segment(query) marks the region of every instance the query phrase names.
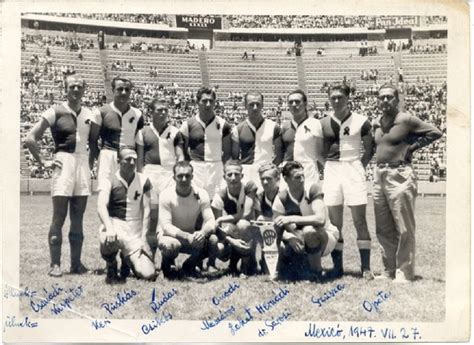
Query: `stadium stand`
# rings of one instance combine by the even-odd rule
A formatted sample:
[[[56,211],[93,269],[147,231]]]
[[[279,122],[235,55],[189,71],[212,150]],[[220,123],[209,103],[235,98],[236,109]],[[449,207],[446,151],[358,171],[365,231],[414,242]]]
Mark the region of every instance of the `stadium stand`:
[[[85,77],[88,87],[83,103],[90,107],[99,106],[110,100],[110,80],[117,75],[131,78],[135,85],[131,103],[147,114],[147,102],[158,95],[170,98],[172,122],[176,125],[194,113],[196,108],[195,90],[203,84],[214,88],[218,96],[216,112],[234,124],[246,116],[242,97],[249,90],[261,91],[265,97],[264,115],[279,121],[287,115],[286,96],[289,91],[300,87],[308,92],[310,113],[319,118],[328,115],[327,85],[336,81],[344,81],[352,87],[351,104],[353,110],[365,114],[372,122],[378,114],[376,93],[379,86],[386,82],[398,84],[405,109],[443,129],[443,139],[417,152],[413,162],[421,180],[437,180],[446,178],[446,97],[447,57],[445,41],[433,39],[414,41],[410,49],[390,52],[385,49],[383,40],[369,42],[378,48],[377,55],[359,56],[359,42],[305,42],[302,56],[295,56],[292,42],[234,42],[230,40],[216,41],[212,50],[197,50],[185,39],[131,37],[127,40],[111,37],[107,42],[106,49],[98,50],[95,34],[24,29],[22,38],[21,139],[28,132],[44,110],[62,100],[64,76],[70,73],[79,73]],[[224,16],[224,24],[245,26],[256,25],[269,25],[303,27],[314,21],[322,27],[366,26],[370,18],[359,16],[345,23],[337,16],[272,16],[269,23],[267,16]],[[175,23],[172,16],[131,16],[92,14],[69,15],[89,19],[119,21],[125,20],[138,23]],[[28,151],[22,148],[20,155],[22,176],[32,178],[49,178],[50,172],[37,169]],[[52,142],[48,131],[41,144],[42,151],[48,157],[52,157]],[[424,25],[437,25],[445,23],[445,17],[425,17]],[[404,83],[399,83],[400,66],[403,70]],[[368,180],[373,172],[368,168]],[[242,57],[246,49],[248,58]]]

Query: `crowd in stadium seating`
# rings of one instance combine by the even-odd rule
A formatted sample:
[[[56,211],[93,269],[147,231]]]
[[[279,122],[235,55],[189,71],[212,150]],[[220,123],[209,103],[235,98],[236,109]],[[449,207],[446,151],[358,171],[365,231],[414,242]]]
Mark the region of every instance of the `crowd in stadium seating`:
[[[131,61],[127,62],[126,60],[122,61],[116,60],[118,61],[113,62],[111,66],[111,70],[114,71],[134,71],[134,69],[133,65]]]
[[[45,13],[43,14],[60,17],[78,18],[100,20],[123,22],[141,23],[152,24],[162,24],[172,26],[173,22],[170,16],[165,14],[144,14],[122,13]]]
[[[184,45],[168,44],[144,42],[138,42],[130,44],[130,51],[146,53],[147,52],[163,52],[181,54],[189,53],[191,50],[196,49],[195,45],[190,43],[189,41]],[[121,47],[117,46],[116,49]]]
[[[409,48],[410,53],[425,53],[429,54],[438,53],[446,53],[446,44],[423,44],[421,45],[415,45]]]
[[[41,47],[56,46],[64,47],[72,51],[78,51],[81,49],[90,49],[94,48],[94,40],[90,39],[64,37],[59,35],[53,36],[37,34],[39,35],[32,35],[28,34],[24,35],[22,33],[21,42],[21,47],[23,50],[26,48],[25,43],[33,43]]]
[[[22,134],[26,134],[27,130],[38,121],[40,114],[50,106],[62,100],[58,95],[62,94],[64,77],[75,72],[75,67],[67,65],[58,66],[54,62],[47,44],[54,42],[46,38],[46,46],[42,46],[45,37],[38,36],[32,39],[42,42],[40,46],[45,47],[45,54],[32,54],[28,65],[24,65],[21,70],[21,122]],[[412,85],[402,84],[401,92],[406,93],[405,101],[407,110],[417,115],[423,120],[434,124],[446,134],[446,83],[441,88],[434,85],[427,80],[423,79]],[[183,120],[195,113],[197,105],[194,90],[180,88],[176,82],[166,85],[156,83],[137,88],[133,91],[131,99],[133,105],[141,109],[144,114],[148,115],[148,103],[152,98],[164,96],[169,99],[171,106],[170,114],[174,125],[179,126]],[[361,79],[374,81],[363,90],[358,90],[355,84],[355,80],[348,80],[344,77],[343,81],[350,85],[352,90],[351,103],[352,110],[367,115],[372,122],[380,113],[377,107],[376,95],[379,86],[377,82],[378,70],[361,71]],[[242,92],[229,92],[226,96],[218,92],[219,96],[216,105],[216,113],[224,117],[232,124],[236,124],[245,118],[245,111]],[[419,161],[430,162],[434,174],[442,175],[444,171],[443,167],[444,157],[444,141],[439,141],[421,150],[415,159]],[[99,107],[106,102],[105,92],[87,89],[83,99],[84,105],[88,107]],[[277,107],[264,107],[264,116],[280,121],[282,112],[286,110],[285,103],[285,95],[280,95]],[[308,107],[311,114],[317,118],[321,118],[328,115],[330,111],[329,101],[322,108],[310,100]],[[48,158],[52,156],[52,144],[51,139],[48,135],[43,138],[42,147]],[[133,70],[132,62],[117,61],[112,64],[112,70],[117,69]],[[31,165],[31,177],[48,177],[50,172],[40,170]],[[42,85],[42,80],[50,80],[54,81],[53,87]],[[151,67],[150,74],[157,75],[157,67]],[[320,92],[326,92],[328,84],[323,84]],[[27,153],[27,161],[32,162],[32,157]],[[218,91],[219,85],[213,88]],[[62,46],[68,49],[66,44]]]

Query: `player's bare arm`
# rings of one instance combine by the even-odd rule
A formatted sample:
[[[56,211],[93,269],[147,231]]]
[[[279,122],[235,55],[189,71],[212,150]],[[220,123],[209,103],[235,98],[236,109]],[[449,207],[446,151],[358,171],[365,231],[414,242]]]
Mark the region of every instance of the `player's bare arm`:
[[[105,188],[101,190],[100,189],[98,197],[97,205],[99,217],[106,230],[106,243],[112,243],[116,241],[117,235],[112,223],[109,213],[107,208],[110,195],[110,189]]]
[[[100,126],[94,122],[91,122],[89,137],[89,162],[90,168],[92,168],[95,160],[97,159],[99,155],[99,151],[98,142],[100,131]]]
[[[48,121],[43,117],[32,129],[25,139],[25,145],[29,150],[32,154],[35,159],[39,164],[41,166],[47,165],[49,163],[44,162],[41,156],[41,151],[37,141],[41,139],[45,133],[46,129],[50,127]]]
[[[361,161],[365,169],[373,157],[375,151],[373,150],[375,149],[374,144],[374,139],[372,133],[372,131],[368,131],[368,133],[361,138],[364,149],[364,152],[361,158]]]

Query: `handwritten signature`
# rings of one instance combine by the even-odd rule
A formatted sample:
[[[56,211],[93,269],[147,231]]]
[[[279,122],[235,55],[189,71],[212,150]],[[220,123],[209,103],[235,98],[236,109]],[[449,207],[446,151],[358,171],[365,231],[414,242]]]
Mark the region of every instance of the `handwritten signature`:
[[[202,325],[201,330],[208,330],[216,326],[228,317],[235,313],[236,309],[233,305],[227,309],[223,311],[222,312],[219,308],[219,314],[218,316],[214,318],[212,317],[208,317],[208,319],[202,321]]]
[[[141,326],[141,330],[143,334],[147,335],[151,332],[156,330],[156,329],[164,324],[173,318],[172,314],[168,312],[163,312],[161,316],[157,317],[156,317],[151,321],[148,323],[144,324]]]
[[[23,319],[17,320],[16,316],[6,316],[6,319],[5,319],[3,331],[5,332],[6,327],[7,328],[34,328],[38,327],[38,322],[35,322],[32,320],[27,316]]]
[[[272,298],[265,302],[256,305],[255,307],[258,313],[263,314],[269,311],[286,297],[287,297],[290,292],[288,289],[280,287],[278,291],[274,291],[272,292],[276,295],[272,297]]]
[[[311,299],[312,303],[316,304],[320,307],[322,307],[325,302],[334,297],[339,293],[345,288],[345,284],[337,284],[337,286],[335,287],[323,294],[323,296],[316,298],[313,296]]]
[[[60,302],[58,304],[54,303],[53,304],[51,308],[51,313],[55,315],[57,315],[61,313],[66,309],[72,309],[72,302],[83,295],[83,290],[82,286],[80,286],[73,288],[69,288],[67,292],[68,294],[66,298],[65,298]]]
[[[380,312],[380,305],[385,302],[390,298],[391,294],[391,292],[389,292],[379,291],[376,296],[378,297],[376,299],[372,301],[364,300],[362,304],[363,308],[368,312]]]
[[[150,307],[154,313],[158,313],[160,309],[174,297],[178,293],[177,289],[173,288],[169,291],[165,293],[162,294],[163,297],[161,299],[157,300],[156,295],[156,290],[157,289],[153,288],[151,298]]]
[[[37,313],[41,311],[46,307],[47,307],[49,303],[61,294],[64,290],[63,288],[58,285],[58,283],[56,283],[51,286],[52,290],[53,291],[49,291],[45,288],[43,288],[46,297],[39,302],[35,302],[32,298],[30,304],[31,309],[35,312]]]
[[[31,290],[27,287],[19,289],[8,285],[5,285],[4,294],[4,298],[12,298],[29,297],[31,298],[36,296],[37,292],[35,290]]]
[[[229,283],[229,288],[226,290],[221,294],[217,296],[212,297],[212,299],[211,300],[214,305],[218,306],[220,302],[232,295],[236,290],[240,288],[240,286],[239,284],[234,282],[235,283]]]
[[[110,315],[113,315],[113,312],[117,310],[138,294],[139,293],[134,290],[133,289],[129,291],[124,290],[122,293],[117,293],[117,296],[115,301],[111,303],[107,303],[105,302],[101,304],[101,307],[105,309]]]

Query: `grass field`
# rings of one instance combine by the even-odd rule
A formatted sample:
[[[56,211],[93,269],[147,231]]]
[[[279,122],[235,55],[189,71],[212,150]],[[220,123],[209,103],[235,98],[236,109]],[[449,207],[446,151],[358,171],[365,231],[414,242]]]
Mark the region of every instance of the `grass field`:
[[[212,319],[233,306],[235,311],[230,319],[245,317],[245,307],[252,308],[254,320],[263,320],[269,317],[255,312],[255,306],[271,299],[280,287],[289,290],[287,296],[271,310],[270,314],[276,316],[286,311],[291,313],[290,320],[355,321],[443,321],[445,316],[445,197],[419,198],[417,202],[417,243],[416,266],[417,280],[411,284],[396,284],[384,281],[365,281],[356,277],[359,266],[359,255],[356,245],[355,234],[348,210],[344,214],[346,224],[343,231],[345,239],[344,266],[348,274],[339,280],[322,284],[306,282],[289,283],[269,281],[266,277],[236,278],[225,276],[218,279],[192,279],[177,281],[169,281],[161,277],[155,282],[145,282],[130,278],[124,285],[108,286],[104,283],[104,275],[85,275],[81,276],[65,275],[58,280],[48,277],[49,256],[47,237],[51,214],[51,201],[49,196],[21,196],[20,260],[20,277],[21,287],[37,291],[37,296],[46,298],[43,288],[51,292],[54,285],[63,289],[82,287],[82,293],[70,303],[72,309],[66,309],[57,316],[50,311],[52,303],[61,303],[67,295],[64,291],[34,316],[44,318],[74,318],[85,317],[101,319],[106,318],[135,318],[144,319],[153,318],[155,314],[149,306],[153,287],[159,300],[165,292],[176,289],[177,293],[161,309],[171,313],[174,320],[189,320]],[[100,256],[97,231],[99,220],[96,211],[96,197],[92,196],[89,201],[84,222],[85,240],[82,258],[85,265],[92,269],[99,269],[105,266]],[[373,237],[372,266],[375,273],[381,272],[381,259],[375,234],[373,207],[370,199],[368,210],[368,224]],[[115,302],[118,293],[133,290],[138,294],[110,314],[100,305]],[[378,311],[369,312],[363,308],[364,301],[375,302],[379,290],[391,294],[378,305]],[[63,270],[69,270],[69,244],[67,239],[68,221],[63,230]],[[317,299],[338,285],[344,285],[343,289],[320,306],[312,302],[312,298]],[[212,297],[222,295],[234,282],[240,286],[217,306],[212,303]],[[21,309],[26,313],[31,313],[30,298],[21,298]],[[331,267],[330,258],[324,258],[322,266]]]

